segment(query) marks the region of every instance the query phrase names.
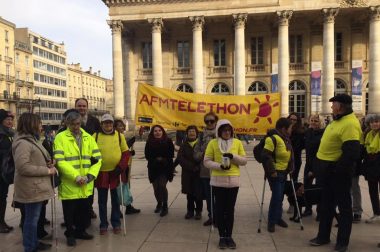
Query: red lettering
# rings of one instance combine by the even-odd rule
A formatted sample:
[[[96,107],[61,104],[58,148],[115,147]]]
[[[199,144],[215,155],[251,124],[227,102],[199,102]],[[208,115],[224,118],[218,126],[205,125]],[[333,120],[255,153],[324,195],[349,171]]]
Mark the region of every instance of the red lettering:
[[[159,104],[160,108],[161,106],[166,104],[166,107],[167,109],[169,104],[168,99],[162,99],[160,96],[159,98]]]
[[[225,103],[224,102],[223,106],[220,106],[219,102],[218,104],[215,105],[217,105],[216,112],[218,115],[220,112],[220,110],[223,110],[224,114],[228,113],[227,112],[227,108]]]
[[[191,108],[191,104],[193,103],[189,102],[188,103],[188,109],[187,107],[188,112],[196,112],[196,110]]]
[[[151,104],[148,97],[146,97],[148,96],[144,94],[140,100],[139,103],[140,105],[142,102],[146,102],[148,105],[152,105]]]
[[[243,111],[248,115],[250,115],[251,105],[252,104],[240,104],[240,109],[239,114],[242,114],[243,112]]]
[[[179,101],[175,99],[170,99],[169,101],[171,102],[172,106],[172,110],[175,110],[175,106],[177,106],[175,104]]]
[[[229,104],[227,108],[229,114],[235,114],[239,112],[239,106],[236,104]]]
[[[210,108],[210,112],[214,112],[214,105],[215,107],[216,103],[207,103],[207,104]]]
[[[186,105],[186,101],[178,101],[178,111],[187,111],[185,105]]]
[[[206,113],[206,111],[204,107],[206,104],[205,102],[200,102],[196,105],[198,105],[197,108],[196,112],[201,113]]]
[[[151,104],[153,104],[153,103],[158,101],[158,97],[155,96],[151,96]]]

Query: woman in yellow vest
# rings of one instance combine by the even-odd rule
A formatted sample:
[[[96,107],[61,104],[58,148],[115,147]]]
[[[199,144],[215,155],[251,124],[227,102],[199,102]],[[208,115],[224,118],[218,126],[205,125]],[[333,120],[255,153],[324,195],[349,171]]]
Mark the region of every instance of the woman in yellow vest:
[[[232,238],[232,233],[234,221],[234,210],[240,183],[240,172],[239,165],[244,165],[248,162],[245,156],[245,152],[241,141],[233,137],[233,128],[230,122],[226,118],[218,121],[216,128],[217,137],[210,141],[206,149],[204,160],[204,166],[211,170],[211,177],[210,182],[215,198],[215,204],[216,220],[218,227],[220,239],[219,240],[219,248],[222,249],[229,248],[234,249],[236,248],[236,244]]]
[[[363,168],[365,177],[368,182],[369,193],[372,207],[373,211],[373,216],[365,222],[370,223],[375,221],[380,220],[380,208],[379,195],[380,173],[380,115],[371,115],[369,117],[370,131],[365,135],[364,144],[365,150],[365,154],[363,164]]]

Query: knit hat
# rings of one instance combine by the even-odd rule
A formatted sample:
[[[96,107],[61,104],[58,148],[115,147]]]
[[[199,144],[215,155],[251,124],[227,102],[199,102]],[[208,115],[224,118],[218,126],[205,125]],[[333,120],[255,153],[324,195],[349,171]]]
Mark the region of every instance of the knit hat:
[[[14,118],[14,116],[11,111],[7,111],[3,109],[0,109],[0,123],[2,123],[7,117],[11,117]]]

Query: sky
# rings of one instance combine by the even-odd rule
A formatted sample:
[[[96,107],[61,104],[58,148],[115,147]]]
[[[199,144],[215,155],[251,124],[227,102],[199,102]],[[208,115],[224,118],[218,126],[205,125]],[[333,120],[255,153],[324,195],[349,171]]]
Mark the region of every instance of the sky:
[[[107,78],[112,78],[112,42],[111,31],[105,20],[109,19],[107,6],[100,0],[0,0],[0,16],[5,19],[15,24],[17,28],[27,27],[32,31],[55,42],[59,43],[64,42],[67,55],[67,63],[80,63],[83,71],[87,71],[91,65],[93,71],[101,70],[101,76]]]

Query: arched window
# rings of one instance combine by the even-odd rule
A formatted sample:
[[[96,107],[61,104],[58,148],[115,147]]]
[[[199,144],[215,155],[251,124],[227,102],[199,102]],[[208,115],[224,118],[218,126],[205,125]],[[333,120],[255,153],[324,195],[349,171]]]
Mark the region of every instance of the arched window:
[[[226,95],[230,93],[229,87],[225,84],[225,83],[219,82],[215,84],[211,91],[211,93],[216,94],[221,94]]]
[[[367,83],[366,86],[366,93],[365,108],[365,114],[369,113],[368,112],[369,97],[369,83]]]
[[[347,94],[347,89],[346,85],[344,81],[340,79],[335,79],[334,82],[334,96],[338,94]]]
[[[301,118],[305,118],[306,116],[306,85],[302,82],[298,80],[295,80],[289,83],[289,113],[295,112],[301,116]]]
[[[248,91],[251,94],[264,94],[268,93],[268,91],[267,87],[263,82],[257,81],[255,82],[254,82],[249,86]]]
[[[176,91],[183,92],[193,93],[193,88],[188,84],[183,83],[179,85],[178,86],[176,90]]]

